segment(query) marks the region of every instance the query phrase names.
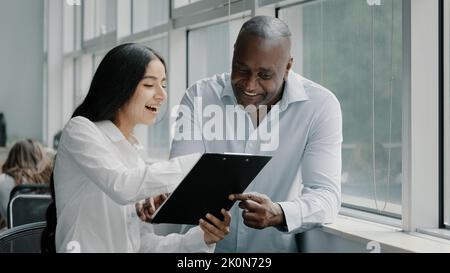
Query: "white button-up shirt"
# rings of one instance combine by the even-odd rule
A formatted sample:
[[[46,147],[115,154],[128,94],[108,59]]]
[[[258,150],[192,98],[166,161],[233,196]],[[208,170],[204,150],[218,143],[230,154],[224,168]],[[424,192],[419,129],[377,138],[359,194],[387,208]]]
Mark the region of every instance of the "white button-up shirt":
[[[210,119],[203,117],[199,121],[199,115],[180,115],[177,122],[175,139],[172,144],[171,157],[197,152],[213,152],[220,153],[227,152],[256,154],[273,156],[270,161],[249,186],[245,192],[255,191],[267,195],[271,200],[280,204],[284,212],[287,226],[283,231],[272,227],[261,230],[249,228],[243,224],[241,211],[236,204],[231,210],[232,216],[231,233],[216,245],[216,252],[297,252],[295,233],[319,224],[333,222],[340,208],[341,196],[340,184],[341,168],[342,118],[339,102],[333,94],[323,87],[290,71],[288,77],[282,98],[258,127],[254,129],[249,115],[245,114],[248,120],[244,129],[249,132],[244,140],[228,140],[240,130],[228,123],[226,118],[233,119],[234,113],[226,111],[226,105],[236,105],[236,99],[232,90],[229,74],[222,74],[198,82],[189,88],[183,98],[181,104],[190,109],[194,114],[195,97],[201,97],[203,106],[216,105],[223,110],[225,126],[223,130],[226,136],[225,140],[207,139],[192,141],[179,139],[181,134],[189,135],[189,130],[204,132],[201,125],[208,123]],[[264,141],[253,135],[266,125],[268,121],[279,126],[279,137],[272,150],[263,147]],[[275,118],[274,110],[278,111],[279,119]],[[191,123],[191,126],[178,126]],[[275,134],[276,129],[269,133]],[[271,136],[276,139],[276,135]]]
[[[56,246],[58,252],[75,251],[92,252],[212,252],[215,245],[205,245],[203,231],[198,227],[186,235],[172,234],[165,237],[153,234],[153,225],[142,222],[136,215],[134,203],[148,197],[172,191],[190,169],[192,165],[199,158],[199,154],[190,155],[172,160],[147,165],[138,153],[139,143],[135,137],[125,138],[119,129],[110,121],[103,121],[94,123],[83,117],[75,117],[69,121],[64,130],[58,147],[54,175],[57,215]]]

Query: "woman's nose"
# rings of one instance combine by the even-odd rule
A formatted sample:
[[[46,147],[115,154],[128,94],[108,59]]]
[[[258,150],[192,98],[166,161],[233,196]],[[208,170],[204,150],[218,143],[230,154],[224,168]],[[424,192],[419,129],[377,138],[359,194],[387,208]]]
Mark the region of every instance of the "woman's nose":
[[[167,98],[167,94],[164,88],[160,86],[157,89],[156,87],[156,92],[154,97],[155,99],[156,100],[162,103]]]

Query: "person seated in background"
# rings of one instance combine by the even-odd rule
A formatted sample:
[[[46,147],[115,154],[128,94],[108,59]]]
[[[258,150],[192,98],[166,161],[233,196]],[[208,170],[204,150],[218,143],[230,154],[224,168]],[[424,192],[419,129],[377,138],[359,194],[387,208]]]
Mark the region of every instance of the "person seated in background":
[[[15,186],[23,184],[48,184],[50,180],[50,176],[52,171],[52,160],[38,141],[28,139],[19,141],[15,144],[13,146],[9,152],[6,160],[2,167],[2,172],[0,175],[0,217],[6,219],[7,215],[7,208],[12,190]]]

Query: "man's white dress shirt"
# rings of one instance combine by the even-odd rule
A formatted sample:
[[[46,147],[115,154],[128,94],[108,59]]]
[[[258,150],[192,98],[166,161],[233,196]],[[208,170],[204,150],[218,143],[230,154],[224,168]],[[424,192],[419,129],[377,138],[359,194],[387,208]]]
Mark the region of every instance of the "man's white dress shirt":
[[[290,71],[285,86],[281,100],[277,103],[279,119],[275,117],[274,107],[258,127],[254,129],[249,113],[244,113],[247,119],[245,126],[240,128],[229,122],[235,113],[226,110],[227,106],[238,105],[231,86],[229,72],[199,81],[189,88],[181,101],[181,106],[189,108],[193,114],[197,98],[201,98],[203,107],[214,105],[222,109],[224,124],[223,132],[225,140],[210,139],[204,137],[200,140],[174,140],[172,144],[171,157],[197,152],[221,153],[225,152],[270,155],[272,159],[252,182],[245,192],[258,192],[267,195],[272,201],[280,204],[284,212],[287,224],[284,231],[272,227],[261,230],[253,229],[244,225],[240,210],[236,204],[231,210],[232,218],[231,233],[216,245],[216,252],[297,252],[295,233],[325,223],[333,222],[339,210],[341,199],[341,188],[340,184],[341,172],[342,117],[339,101],[329,90]],[[175,132],[176,139],[182,135],[200,135],[212,126],[206,126],[211,118],[204,114],[179,115]],[[276,130],[271,131],[272,142],[267,140],[261,130],[278,124],[279,136],[275,135]],[[235,140],[238,132],[246,134],[244,140]]]

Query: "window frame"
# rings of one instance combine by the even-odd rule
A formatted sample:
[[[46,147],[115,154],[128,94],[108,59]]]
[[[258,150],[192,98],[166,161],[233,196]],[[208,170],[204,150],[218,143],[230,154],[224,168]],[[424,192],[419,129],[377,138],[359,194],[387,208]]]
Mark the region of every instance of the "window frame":
[[[439,200],[439,147],[438,143],[439,135],[439,90],[438,81],[439,55],[436,50],[438,38],[438,22],[427,18],[438,18],[439,8],[437,1],[403,0],[403,64],[404,82],[402,104],[403,125],[402,133],[402,228],[406,231],[415,231],[423,227],[434,228],[439,228],[439,202],[426,203],[422,200]],[[272,5],[278,10],[281,8],[304,3],[312,1],[282,1]],[[428,134],[424,134],[424,129],[429,129]],[[428,181],[435,181],[430,187]],[[431,92],[421,92],[425,88]],[[273,3],[269,0],[264,2]]]
[[[376,222],[387,223],[397,226],[402,226],[402,219],[403,211],[399,214],[392,212],[380,212],[373,208],[342,202],[342,208],[340,214],[348,216],[353,216],[359,218],[369,219]],[[315,2],[319,3],[323,0],[303,0],[287,2],[285,1],[280,4],[277,0],[259,0],[261,4],[270,5],[275,3],[276,17],[279,19],[281,10],[295,7],[299,7],[305,5],[311,4]],[[403,25],[402,27],[403,39],[410,39],[404,34],[408,32],[409,26],[408,22],[410,18],[404,15],[409,12],[409,7],[404,4],[410,0],[401,0],[403,9],[402,11]],[[403,85],[402,96],[403,98],[405,92],[410,92],[408,81],[410,81],[410,73],[405,73],[405,71],[409,71],[409,67],[405,67],[406,63],[403,63],[403,69],[404,73],[403,78],[404,83]],[[409,58],[409,51],[404,52],[402,59]],[[405,157],[404,155],[403,142],[402,145],[402,163]],[[404,106],[404,102],[402,97],[402,108]],[[404,139],[404,132],[402,132],[402,139]],[[402,187],[403,189],[404,182],[402,178]],[[404,206],[403,197],[402,199],[402,207]],[[404,117],[404,112],[402,109],[402,114]],[[297,59],[302,59],[301,57],[297,57]],[[403,40],[404,44],[407,40]],[[286,4],[282,3],[286,2]]]
[[[167,21],[157,24],[150,26],[149,27],[148,21],[146,26],[142,29],[138,31],[135,30],[136,26],[135,25],[135,17],[136,19],[135,12],[136,0],[130,0],[130,4],[131,4],[130,8],[131,16],[130,25],[131,29],[130,34],[140,34],[144,33],[147,35],[140,35],[146,37],[154,34],[154,32],[152,32],[148,33],[148,30],[158,30],[163,27],[163,31],[167,31],[171,18],[170,19],[171,5],[170,7],[171,3],[169,0],[168,4],[166,12],[167,12],[168,18],[167,16]],[[147,1],[146,12],[147,17],[151,16],[152,15],[148,14],[149,11],[149,7],[151,3],[149,0],[144,0]],[[166,1],[168,0],[164,0],[162,1]]]
[[[105,0],[108,1],[114,1],[115,7],[115,26],[113,30],[105,33],[95,33],[98,31],[96,28],[99,21],[97,9],[97,3],[94,3],[94,8],[91,12],[93,13],[92,24],[94,25],[92,37],[86,38],[86,34],[85,31],[87,27],[85,24],[85,12],[86,4],[87,0],[81,0],[81,25],[82,23],[81,32],[81,49],[88,51],[92,53],[95,51],[101,50],[105,48],[109,48],[115,46],[117,43],[117,22],[118,6],[120,1],[114,0]],[[108,19],[107,21],[108,16],[104,16],[106,21],[104,26],[107,27]]]
[[[450,229],[450,170],[444,167],[450,162],[450,82],[450,78],[449,74],[450,70],[450,1],[448,0],[441,0],[440,3],[440,32],[441,38],[440,49],[440,53],[443,54],[443,58],[440,58],[442,62],[440,65],[441,70],[440,72],[442,88],[441,87],[442,98],[442,102],[441,106],[443,110],[441,118],[441,144],[445,148],[441,149],[441,161],[440,168],[441,172],[440,197],[440,228]]]
[[[229,16],[241,13],[250,12],[252,16],[256,14],[257,5],[255,1],[240,0],[232,1],[230,6],[228,6],[229,0],[201,0],[181,7],[175,8],[175,0],[171,0],[170,8],[171,8],[170,16],[173,23],[173,28],[190,27],[197,24],[209,25],[219,17],[218,21],[226,19]]]
[[[224,24],[228,24],[228,26],[232,23],[243,19],[247,19],[250,17],[244,12],[243,11],[241,16],[234,16],[231,18],[225,18],[226,20],[225,21],[223,17],[221,21],[209,21],[208,24],[204,24],[192,26],[186,30],[186,61],[187,65],[186,74],[186,90],[190,85],[194,84],[189,82],[190,73],[189,72],[189,44],[190,34],[192,31],[196,31],[202,29],[219,25]],[[230,47],[230,57],[232,57],[232,50]],[[230,69],[231,67],[231,58],[230,61]],[[231,72],[229,71],[223,71],[226,72]]]

